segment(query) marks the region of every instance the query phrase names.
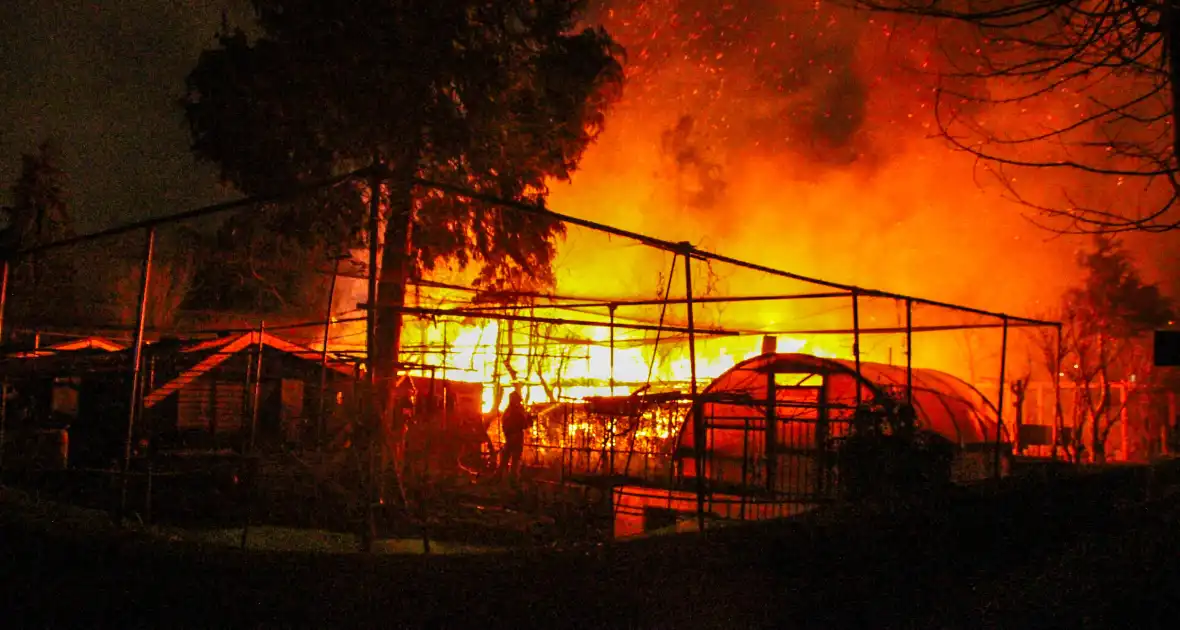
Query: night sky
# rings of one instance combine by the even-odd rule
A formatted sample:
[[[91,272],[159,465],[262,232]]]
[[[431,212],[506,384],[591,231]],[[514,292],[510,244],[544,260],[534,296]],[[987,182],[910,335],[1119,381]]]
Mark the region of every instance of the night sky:
[[[64,168],[70,175],[71,208],[81,232],[145,216],[171,213],[230,194],[218,189],[212,168],[196,164],[188,150],[188,136],[176,101],[183,92],[185,76],[202,49],[213,42],[223,6],[241,10],[241,0],[3,0],[0,4],[0,177],[3,181],[3,201],[8,203],[8,188],[18,170],[20,152],[32,151],[43,138],[51,138],[61,146]]]

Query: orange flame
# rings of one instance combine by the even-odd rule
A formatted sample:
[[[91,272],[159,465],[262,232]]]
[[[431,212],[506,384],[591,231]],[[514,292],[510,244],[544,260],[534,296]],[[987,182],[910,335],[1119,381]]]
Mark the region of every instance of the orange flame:
[[[548,205],[559,211],[699,246],[815,277],[1008,312],[1041,313],[1074,278],[1071,241],[1046,239],[997,188],[980,185],[972,158],[931,137],[934,81],[922,72],[938,62],[930,32],[920,25],[888,22],[815,3],[780,0],[749,4],[766,15],[741,15],[741,4],[700,0],[613,1],[600,18],[629,51],[628,89],[596,145],[587,152],[572,183],[553,183]],[[692,377],[687,345],[682,336],[655,344],[652,333],[616,329],[613,357],[602,311],[593,316],[603,326],[555,326],[538,335],[526,325],[492,321],[465,324],[407,321],[405,354],[441,368],[445,378],[486,383],[484,412],[495,411],[495,388],[520,384],[525,398],[534,402],[629,393],[650,382],[678,388]],[[743,336],[698,339],[696,377],[703,383],[760,350],[761,334],[776,334],[779,350],[851,359],[852,339],[847,335],[815,336],[774,332],[852,327],[849,302],[737,303],[698,311],[697,326],[740,329]],[[670,254],[620,243],[603,235],[570,229],[556,263],[557,293],[618,299],[665,294],[659,276],[672,266]],[[972,380],[978,362],[987,376],[998,371],[998,332],[933,334],[915,340],[913,364],[943,369]],[[767,275],[693,265],[699,293],[742,295],[805,292],[805,287]],[[862,341],[864,360],[899,362],[911,349],[898,334]],[[893,306],[863,307],[861,326],[897,327],[903,317]],[[439,291],[422,301],[463,303],[467,296]],[[684,326],[684,307],[669,307],[667,323]],[[633,315],[648,324],[659,320],[657,308]],[[567,313],[538,306],[537,315],[560,317]],[[363,302],[363,285],[357,284],[350,301]]]

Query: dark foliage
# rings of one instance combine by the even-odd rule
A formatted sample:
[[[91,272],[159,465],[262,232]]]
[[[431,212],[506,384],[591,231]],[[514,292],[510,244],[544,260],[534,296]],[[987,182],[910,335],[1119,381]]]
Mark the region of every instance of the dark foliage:
[[[222,179],[249,194],[271,193],[372,165],[371,178],[382,183],[348,181],[275,211],[273,229],[303,246],[326,248],[355,243],[364,226],[372,188],[380,190],[384,243],[370,367],[379,381],[390,384],[397,373],[406,281],[443,263],[480,264],[479,283],[495,289],[524,277],[545,284],[563,226],[552,220],[428,192],[414,184],[421,178],[440,180],[504,198],[539,203],[544,199],[549,178],[569,179],[583,153],[603,127],[606,111],[621,91],[622,71],[614,42],[602,29],[576,29],[581,5],[577,0],[507,0],[499,2],[416,0],[357,0],[343,5],[325,0],[254,0],[259,37],[240,31],[220,34],[217,48],[204,52],[188,78],[188,93],[183,102],[196,156],[219,165]],[[378,397],[388,444],[398,458],[404,430],[394,418],[394,389]]]
[[[455,182],[506,198],[537,201],[544,197],[546,178],[568,178],[586,147],[602,128],[606,108],[618,93],[622,74],[610,39],[600,30],[573,31],[579,3],[567,1],[490,3],[368,0],[350,4],[346,11],[334,3],[311,0],[259,0],[254,3],[263,36],[252,40],[242,31],[220,35],[218,48],[206,51],[189,77],[185,109],[192,132],[194,153],[219,165],[223,179],[248,193],[270,192],[367,165],[376,158],[392,167],[396,182],[385,194],[400,197],[411,194],[404,184],[414,176]],[[425,271],[443,260],[484,263],[484,281],[495,284],[509,268],[521,268],[544,280],[560,227],[553,222],[477,206],[469,201],[421,193],[412,194],[412,246],[414,268]],[[363,230],[367,192],[363,186],[344,185],[318,194],[287,210],[271,227],[290,236],[339,243]],[[405,204],[401,198],[388,202],[395,207]]]
[[[6,330],[11,330],[13,325],[21,327],[66,323],[75,311],[73,295],[75,272],[73,261],[60,250],[12,258],[16,251],[50,243],[73,235],[72,219],[68,211],[66,188],[68,178],[59,166],[59,152],[52,142],[46,141],[39,146],[37,152],[23,154],[20,174],[11,189],[12,206],[4,208],[4,224],[0,232],[0,249],[11,262],[8,291],[13,298],[9,302],[6,317]]]
[[[192,283],[181,305],[189,312],[212,314],[220,313],[259,316],[288,316],[309,319],[323,316],[325,285],[329,277],[323,273],[330,269],[328,246],[297,231],[284,230],[272,223],[275,219],[285,222],[291,218],[285,208],[267,208],[260,212],[231,217],[210,234],[201,233],[195,240],[203,255],[195,264]]]
[[[921,430],[916,426],[913,407],[891,401],[884,402],[858,411],[851,434],[836,441],[836,464],[839,472],[841,493],[848,499],[859,500],[907,496],[934,490],[950,483],[955,446],[937,434]]]

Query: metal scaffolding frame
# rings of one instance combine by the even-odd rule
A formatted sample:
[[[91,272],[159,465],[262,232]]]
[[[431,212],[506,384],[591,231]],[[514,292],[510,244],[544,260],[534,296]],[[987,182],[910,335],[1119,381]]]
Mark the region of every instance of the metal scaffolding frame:
[[[373,195],[367,225],[370,247],[368,271],[360,275],[367,279],[369,299],[359,306],[367,323],[365,359],[375,353],[374,336],[376,306],[395,309],[408,316],[440,319],[469,318],[580,326],[604,327],[610,330],[611,382],[614,386],[615,330],[632,330],[658,333],[676,333],[686,335],[690,372],[688,396],[692,409],[699,410],[700,386],[697,370],[697,336],[732,336],[750,333],[725,328],[703,328],[696,325],[695,310],[700,304],[763,303],[796,300],[848,300],[852,311],[851,328],[775,331],[779,334],[819,335],[836,334],[853,336],[852,352],[859,376],[862,336],[880,334],[905,334],[907,390],[912,389],[912,336],[917,333],[976,328],[1001,330],[998,412],[999,428],[996,432],[996,470],[999,474],[1003,427],[1003,403],[1010,327],[1054,327],[1060,344],[1061,323],[1019,316],[819,279],[701,249],[687,242],[674,242],[557,212],[543,206],[504,199],[452,184],[416,179],[413,185],[505,210],[537,216],[635,242],[673,255],[673,270],[677,260],[683,261],[685,298],[610,300],[549,296],[545,308],[601,311],[607,321],[539,316],[518,312],[527,307],[516,305],[493,307],[472,305],[456,308],[429,308],[399,304],[382,305],[374,299],[377,289],[377,250],[379,223],[379,195]],[[18,251],[3,260],[0,275],[0,331],[4,330],[4,310],[7,303],[9,266],[22,258],[116,235],[142,232],[148,241],[142,259],[142,282],[132,341],[134,359],[130,368],[131,399],[138,396],[145,330],[145,302],[151,283],[156,229],[164,225],[281,202],[315,190],[348,182],[363,182],[376,189],[387,174],[376,165],[272,195],[245,198],[133,223]],[[692,271],[694,262],[709,264],[717,263],[818,287],[815,292],[774,295],[704,296],[694,293]],[[882,298],[905,304],[905,327],[864,327],[859,319],[862,299]],[[627,322],[617,313],[629,307],[660,306],[665,310],[672,304],[685,306],[686,326],[659,324]],[[698,410],[690,421],[695,440],[694,466],[697,470],[696,499],[698,524],[703,530],[707,489],[705,485],[705,425]],[[917,304],[987,318],[989,323],[929,326],[914,326],[913,309]],[[137,404],[132,404],[127,423],[126,451],[122,466],[125,480],[128,471]],[[300,326],[323,327],[326,343],[329,325],[347,320],[329,318],[323,322],[309,322]],[[375,391],[378,385],[372,369],[366,370],[370,388]],[[4,407],[0,404],[0,440],[4,433]]]

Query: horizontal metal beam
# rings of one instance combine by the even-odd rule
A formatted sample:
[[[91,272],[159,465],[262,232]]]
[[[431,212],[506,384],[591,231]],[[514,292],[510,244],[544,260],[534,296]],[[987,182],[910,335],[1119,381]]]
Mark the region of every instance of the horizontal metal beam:
[[[663,326],[647,324],[630,324],[617,322],[581,320],[520,315],[463,309],[434,309],[417,307],[391,306],[387,307],[403,314],[433,317],[454,317],[544,323],[559,325],[571,325],[645,331],[688,332],[688,328],[672,326]],[[740,336],[748,333],[721,329],[699,329],[693,329],[693,333],[716,336]],[[367,310],[369,305],[359,302],[356,307],[360,310]]]
[[[540,205],[505,199],[471,190],[460,186],[420,179],[416,179],[415,184],[421,186],[512,209],[605,233],[630,239],[662,250],[693,257],[701,260],[723,263],[793,280],[868,297],[876,297],[900,300],[911,300],[915,303],[1013,321],[1017,321],[1036,326],[1060,327],[1060,323],[1016,316],[970,307],[883,291],[866,289],[857,286],[823,280],[702,250],[686,242],[673,242],[662,239],[553,211]]]
[[[32,254],[48,251],[103,238],[110,237],[182,221],[238,210],[252,206],[277,202],[341,183],[368,171],[367,167],[344,174],[300,185],[278,193],[248,197],[240,199],[201,207],[181,212],[122,225],[95,232],[22,249],[12,255],[13,259],[19,259]]]
[[[977,324],[914,326],[908,329],[904,327],[862,327],[858,329],[824,329],[775,331],[764,333],[770,335],[851,335],[857,332],[861,334],[903,334],[907,332],[938,332],[980,329],[1000,329],[1004,328],[1004,323],[989,323],[987,324]],[[1007,326],[1011,327],[1042,327],[1044,324],[1011,321]]]
[[[523,310],[535,308],[615,308],[641,306],[679,305],[688,303],[686,298],[672,298],[668,299],[614,300],[575,302],[558,302],[546,304],[515,304],[509,305],[468,307],[468,310],[484,311],[489,310]],[[843,292],[824,292],[818,293],[753,296],[716,296],[695,298],[691,301],[695,304],[721,304],[751,302],[785,301],[809,299],[840,298],[846,297],[850,294]]]

